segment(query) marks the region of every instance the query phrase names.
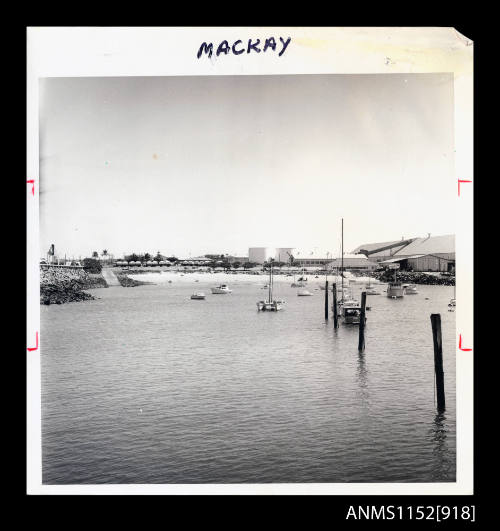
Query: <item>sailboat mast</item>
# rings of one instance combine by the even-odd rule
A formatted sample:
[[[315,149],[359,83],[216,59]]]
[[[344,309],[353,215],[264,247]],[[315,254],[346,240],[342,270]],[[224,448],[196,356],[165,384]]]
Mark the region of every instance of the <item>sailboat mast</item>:
[[[269,294],[268,299],[269,297],[269,302],[272,302],[272,261],[270,261],[270,270],[269,287]]]
[[[341,232],[341,272],[342,292],[342,299],[343,301],[344,293],[344,280],[343,271],[344,267],[343,262],[344,253],[343,242],[343,219],[342,217]]]

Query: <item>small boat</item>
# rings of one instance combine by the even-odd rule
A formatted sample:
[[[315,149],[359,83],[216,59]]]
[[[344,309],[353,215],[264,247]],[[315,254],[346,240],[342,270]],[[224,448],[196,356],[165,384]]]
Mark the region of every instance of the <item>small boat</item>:
[[[342,323],[347,324],[359,325],[361,321],[361,307],[358,302],[358,305],[343,305],[342,310],[341,317],[342,315]],[[365,315],[365,324],[367,319]]]
[[[291,285],[292,288],[297,288],[304,287],[307,285],[303,282],[293,282]]]
[[[403,284],[403,289],[405,290],[405,294],[407,295],[418,294],[418,292],[417,288],[415,284]]]
[[[281,310],[281,302],[276,300],[277,301],[266,301],[262,300],[257,303],[258,310],[261,311],[277,311]]]
[[[366,291],[367,295],[380,295],[380,292],[378,291],[374,288],[367,288]]]
[[[297,292],[297,296],[312,296],[313,294],[309,291],[306,289],[302,289]]]
[[[226,284],[222,284],[218,286],[211,288],[212,295],[213,294],[224,294],[231,293],[232,291]]]
[[[387,297],[392,299],[403,298],[405,294],[404,286],[401,282],[397,280],[397,269],[395,266],[394,271],[394,281],[388,282],[387,291]]]
[[[380,295],[380,292],[371,285],[372,279],[371,281],[371,276],[366,287],[366,291],[367,295]]]
[[[205,293],[201,292],[196,292],[192,294],[190,298],[193,300],[205,300]]]
[[[456,285],[454,285],[454,294],[453,298],[451,298],[449,303],[448,306],[448,311],[455,311],[456,303]]]
[[[395,281],[397,282],[390,282],[388,283],[387,292],[387,297],[395,299],[398,298],[403,298],[405,293],[405,291],[401,283],[402,282]]]

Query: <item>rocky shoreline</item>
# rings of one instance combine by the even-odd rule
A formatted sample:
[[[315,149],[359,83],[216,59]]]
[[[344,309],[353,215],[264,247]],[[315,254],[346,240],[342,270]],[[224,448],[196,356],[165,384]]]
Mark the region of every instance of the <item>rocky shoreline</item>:
[[[116,275],[122,287],[134,287],[142,285],[154,284],[154,283],[142,281],[138,281],[130,278],[129,277],[127,273],[117,273]]]
[[[90,274],[82,270],[71,270],[65,271],[44,269],[40,271],[40,304],[48,305],[53,304],[60,304],[95,299],[95,297],[83,290],[97,288],[107,288],[108,285],[101,274]]]
[[[69,302],[74,302],[86,300],[93,300],[96,298],[83,290],[88,290],[86,289],[109,287],[102,277],[89,276],[88,278],[60,280],[49,283],[44,283],[40,285],[40,303],[45,305],[56,304],[61,304]]]
[[[398,270],[397,276],[397,280],[402,282],[423,285],[436,285],[455,286],[455,276],[441,276],[417,272],[408,272],[404,271],[400,272]],[[394,273],[391,271],[384,271],[380,272],[374,272],[369,276],[384,282],[392,281],[394,277]]]

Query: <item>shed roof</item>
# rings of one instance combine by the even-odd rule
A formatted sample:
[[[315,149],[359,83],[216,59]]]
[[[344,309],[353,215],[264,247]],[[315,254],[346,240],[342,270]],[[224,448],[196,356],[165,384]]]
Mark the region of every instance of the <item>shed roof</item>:
[[[425,256],[427,256],[423,254],[419,254],[421,255],[403,256],[386,260],[378,262],[380,263],[378,264],[390,263],[399,262],[408,259],[412,259],[419,258]]]
[[[368,251],[372,251],[376,249],[386,247],[391,245],[395,245],[401,242],[401,240],[393,240],[395,241],[390,241],[373,243],[369,243],[358,246],[357,248],[353,250],[353,254],[358,254],[361,249]],[[369,256],[377,256],[378,254],[385,255],[389,254],[390,251],[393,251],[393,249],[389,250],[387,249],[380,253],[376,253]]]
[[[395,256],[408,256],[416,254],[424,255],[431,254],[436,254],[443,253],[441,254],[454,253],[455,251],[455,235],[451,234],[452,235],[446,235],[422,238],[418,238],[411,243],[395,253]]]

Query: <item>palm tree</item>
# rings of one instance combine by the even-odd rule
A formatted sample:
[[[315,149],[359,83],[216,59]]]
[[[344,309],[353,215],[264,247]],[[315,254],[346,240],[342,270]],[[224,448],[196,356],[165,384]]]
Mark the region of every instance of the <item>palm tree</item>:
[[[108,253],[107,249],[104,249],[101,254],[104,259],[105,261],[106,259],[106,258],[108,254]]]

